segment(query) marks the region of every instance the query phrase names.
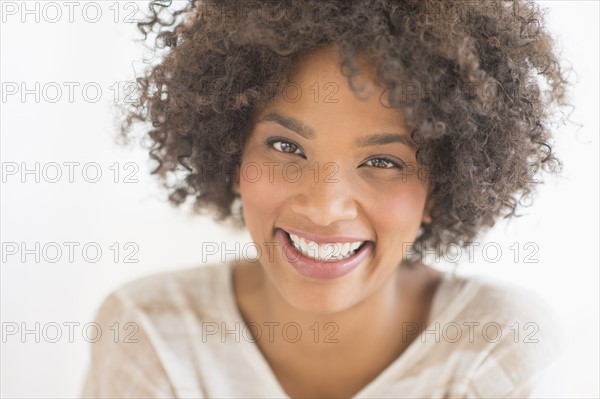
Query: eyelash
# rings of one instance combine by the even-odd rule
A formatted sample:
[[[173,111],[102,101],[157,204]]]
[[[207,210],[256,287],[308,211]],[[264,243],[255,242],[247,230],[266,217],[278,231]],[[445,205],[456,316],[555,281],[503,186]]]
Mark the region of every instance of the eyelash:
[[[305,160],[306,158],[304,154],[298,154],[295,152],[300,150],[300,146],[290,140],[278,138],[271,138],[266,141],[266,143],[269,147],[273,148],[277,151],[288,154],[301,155]],[[377,156],[369,159],[364,163],[369,162],[375,160],[380,160],[391,163],[394,167],[403,170],[404,168],[403,162],[395,160],[391,158],[384,156]],[[273,145],[277,143],[284,143],[295,147],[297,150],[293,152],[288,152],[277,149]],[[392,169],[392,167],[388,168],[380,168],[373,166],[374,168],[381,169]]]
[[[371,158],[366,161],[368,162],[374,160],[382,160],[390,163],[395,167],[401,170],[403,170],[405,166],[401,163],[393,159],[383,156],[377,156]],[[378,168],[381,169],[393,169],[391,168]]]
[[[296,147],[296,150],[300,150],[300,146],[293,142],[285,139],[277,138],[269,138],[266,142],[267,145],[272,148],[276,148],[274,146],[275,143],[284,143]],[[303,154],[296,154],[296,152],[290,152],[282,151],[278,149],[276,149],[277,151],[288,154],[300,155],[306,159],[305,155]]]

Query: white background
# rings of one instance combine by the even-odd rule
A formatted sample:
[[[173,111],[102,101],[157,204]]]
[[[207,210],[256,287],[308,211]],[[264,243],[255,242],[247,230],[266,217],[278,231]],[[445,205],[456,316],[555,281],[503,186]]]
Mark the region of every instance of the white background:
[[[56,333],[49,322],[62,326],[62,338],[54,344],[40,336],[38,343],[34,334],[2,335],[0,395],[4,397],[78,397],[87,365],[89,345],[82,336],[82,326],[91,321],[102,299],[116,286],[142,275],[199,265],[203,263],[202,242],[213,241],[234,249],[235,242],[250,242],[249,236],[214,224],[210,219],[191,215],[168,205],[155,180],[147,175],[153,164],[149,163],[145,149],[117,147],[113,140],[114,83],[129,81],[141,69],[142,47],[133,40],[140,37],[134,24],[123,21],[130,11],[145,9],[147,2],[132,3],[96,2],[103,14],[96,24],[84,20],[95,17],[95,8],[81,9],[90,2],[79,2],[69,23],[68,7],[58,1],[62,16],[55,24],[46,20],[56,18],[56,9],[44,8],[46,2],[38,2],[40,22],[35,22],[36,14],[23,15],[23,2],[2,1],[3,11],[10,2],[19,9],[15,16],[3,12],[1,32],[1,81],[34,88],[36,82],[47,91],[37,104],[32,93],[22,102],[20,93],[1,99],[1,155],[4,168],[23,163],[31,169],[37,161],[51,179],[56,174],[51,162],[61,164],[63,176],[57,183],[35,182],[35,176],[3,175],[1,202],[2,244],[26,242],[28,248],[55,242],[63,247],[62,257],[55,264],[28,254],[26,260],[4,252],[1,267],[1,315],[3,331],[15,325],[33,330],[37,321],[51,339]],[[481,243],[496,242],[503,251],[496,264],[485,260],[482,251],[475,249],[473,263],[463,253],[459,271],[486,274],[527,287],[543,296],[563,319],[570,338],[565,378],[569,396],[598,397],[599,310],[598,207],[598,94],[599,4],[595,1],[548,1],[539,3],[549,11],[548,20],[562,50],[562,56],[574,69],[577,83],[571,99],[576,108],[570,118],[583,127],[571,124],[556,129],[556,152],[565,165],[562,178],[548,178],[532,207],[522,211],[527,215],[506,225],[500,223]],[[103,175],[98,183],[87,183],[82,176],[82,165],[97,162]],[[96,264],[83,259],[81,250],[84,243],[97,243],[104,252]],[[97,103],[85,100],[82,88],[87,82],[96,82],[103,91]],[[124,183],[127,162],[138,164],[137,183]],[[136,244],[140,250],[133,257],[139,263],[124,263],[128,241]],[[540,250],[531,258],[538,263],[525,262],[528,241],[535,243]],[[71,184],[65,162],[79,162]],[[57,97],[51,81],[62,87],[62,98],[53,104],[46,99]],[[79,242],[71,262],[64,242]],[[68,89],[63,82],[76,82],[73,103],[69,101]],[[65,323],[78,322],[72,344]],[[114,260],[115,252],[109,248],[116,242],[120,249],[118,262]],[[511,247],[515,242],[520,249],[516,262]],[[116,184],[113,167],[117,161],[120,173]],[[56,256],[49,245],[46,259]],[[96,94],[91,87],[86,94],[92,99]],[[204,260],[220,262],[219,255]],[[34,2],[26,2],[29,9],[36,7]]]

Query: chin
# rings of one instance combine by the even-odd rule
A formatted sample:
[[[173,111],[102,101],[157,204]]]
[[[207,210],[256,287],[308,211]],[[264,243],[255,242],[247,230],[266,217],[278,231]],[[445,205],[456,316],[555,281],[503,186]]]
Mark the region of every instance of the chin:
[[[361,301],[363,296],[359,294],[360,290],[357,289],[356,285],[346,279],[334,281],[330,280],[324,281],[307,281],[302,276],[298,276],[298,281],[291,281],[287,278],[286,281],[272,281],[280,295],[285,301],[290,306],[301,312],[312,313],[316,315],[331,315],[348,310]]]

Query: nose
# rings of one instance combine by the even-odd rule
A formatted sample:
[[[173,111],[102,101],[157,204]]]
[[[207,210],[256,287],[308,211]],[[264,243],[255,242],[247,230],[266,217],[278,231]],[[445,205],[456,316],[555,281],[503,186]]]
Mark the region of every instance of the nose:
[[[349,181],[339,173],[334,178],[325,178],[323,173],[318,179],[313,175],[302,178],[304,184],[300,185],[298,191],[294,196],[291,207],[292,211],[307,218],[316,225],[327,226],[336,222],[352,220],[357,217],[358,212],[351,181]]]

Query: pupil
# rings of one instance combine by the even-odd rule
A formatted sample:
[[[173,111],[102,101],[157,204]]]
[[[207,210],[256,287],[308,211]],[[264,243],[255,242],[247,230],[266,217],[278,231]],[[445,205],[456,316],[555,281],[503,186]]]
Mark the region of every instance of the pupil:
[[[283,143],[283,147],[284,151],[289,152],[294,152],[293,147],[293,145],[289,143]]]

